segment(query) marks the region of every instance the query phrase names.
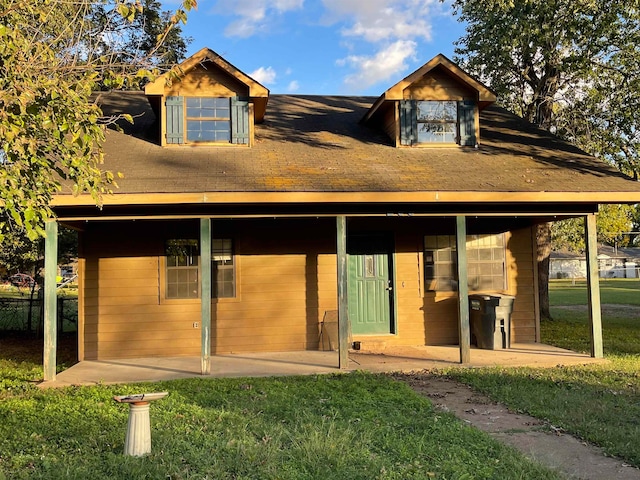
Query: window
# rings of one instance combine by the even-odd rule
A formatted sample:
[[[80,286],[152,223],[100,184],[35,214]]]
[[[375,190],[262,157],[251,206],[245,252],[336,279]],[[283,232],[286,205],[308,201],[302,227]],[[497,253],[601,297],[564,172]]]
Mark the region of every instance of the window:
[[[474,101],[405,100],[400,102],[400,141],[402,145],[457,144],[464,146],[475,146],[477,141],[475,132],[476,106]]]
[[[199,241],[194,239],[171,239],[166,242],[165,250],[166,260],[166,299],[179,299],[200,298],[200,264]],[[232,239],[219,239],[213,238],[212,243],[211,261],[212,265],[211,281],[213,298],[232,298],[236,297],[235,272],[235,262]]]
[[[215,298],[232,298],[236,296],[235,287],[235,267],[233,247],[233,241],[230,239],[212,239],[212,283],[213,291],[212,293]]]
[[[417,139],[418,143],[455,143],[457,136],[457,126],[458,120],[457,103],[454,101],[417,101]]]
[[[229,98],[197,97],[186,98],[186,108],[187,142],[230,142],[230,103]]]
[[[505,246],[504,235],[471,235],[466,238],[468,282],[469,289],[473,291],[498,291],[506,289],[506,283]],[[446,235],[424,236],[424,264],[426,289],[430,291],[457,291],[457,261],[455,236]]]
[[[187,298],[199,298],[199,253],[198,240],[188,239],[171,239],[166,242],[165,250],[166,260],[166,298],[170,299]]]
[[[166,98],[166,144],[203,143],[209,144],[218,143],[249,144],[249,100],[242,100],[237,97],[191,97],[171,96]]]

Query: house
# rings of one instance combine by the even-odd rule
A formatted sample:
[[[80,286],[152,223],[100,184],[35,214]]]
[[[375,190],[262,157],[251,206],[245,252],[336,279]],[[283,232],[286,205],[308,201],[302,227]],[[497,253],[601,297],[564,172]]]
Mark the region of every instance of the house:
[[[598,253],[597,257],[599,277],[604,278],[636,278],[640,277],[640,248],[634,247],[614,247],[607,245],[598,245]],[[550,264],[550,278],[585,278],[587,269],[587,261],[584,254],[580,254],[566,251],[555,251],[551,253]]]
[[[321,347],[322,322],[337,318],[340,367],[345,365],[350,341],[376,352],[393,345],[459,345],[461,362],[469,362],[469,292],[490,292],[514,295],[511,335],[514,342],[540,341],[534,227],[541,222],[577,216],[585,217],[593,265],[597,204],[640,202],[640,184],[566,143],[496,106],[494,93],[441,54],[375,98],[274,94],[209,49],[203,49],[180,66],[178,78],[162,76],[141,92],[111,92],[99,98],[105,112],[134,114],[136,124],[106,133],[105,168],[125,174],[117,189],[98,210],[90,197],[61,192],[53,201],[57,221],[80,231],[79,298],[79,360],[153,356],[201,356],[203,373],[209,372],[210,356],[221,353],[313,350]],[[602,355],[596,276],[591,276],[594,355]],[[49,259],[55,251],[56,221],[48,224]],[[50,340],[44,357],[55,359],[55,343]]]

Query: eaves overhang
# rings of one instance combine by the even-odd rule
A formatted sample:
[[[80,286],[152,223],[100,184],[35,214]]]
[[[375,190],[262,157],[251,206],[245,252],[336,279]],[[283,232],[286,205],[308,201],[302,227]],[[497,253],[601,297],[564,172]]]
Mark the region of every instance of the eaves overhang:
[[[182,193],[142,193],[110,194],[102,196],[102,205],[146,205],[207,204],[252,204],[269,203],[292,204],[335,203],[348,203],[373,204],[406,202],[411,203],[471,203],[475,204],[488,203],[533,203],[540,202],[565,204],[569,203],[628,204],[640,203],[640,191],[622,192],[532,192],[442,191],[383,192],[377,191],[339,192],[297,192],[204,192]],[[91,196],[56,195],[52,200],[51,207],[80,206],[91,206],[96,204]]]

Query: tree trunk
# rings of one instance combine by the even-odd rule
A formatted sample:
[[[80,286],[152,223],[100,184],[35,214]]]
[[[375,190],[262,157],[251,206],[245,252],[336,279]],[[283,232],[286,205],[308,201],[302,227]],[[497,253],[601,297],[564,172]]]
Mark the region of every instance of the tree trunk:
[[[551,223],[538,224],[536,231],[538,280],[539,302],[541,320],[552,320],[549,304],[549,273],[551,246]]]

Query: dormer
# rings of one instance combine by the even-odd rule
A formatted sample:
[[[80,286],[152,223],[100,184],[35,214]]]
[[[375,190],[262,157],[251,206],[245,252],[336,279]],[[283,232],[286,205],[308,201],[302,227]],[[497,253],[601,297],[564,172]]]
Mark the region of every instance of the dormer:
[[[480,142],[479,111],[496,101],[496,95],[487,87],[469,75],[443,55],[440,54],[420,68],[384,92],[372,106],[361,121],[366,124],[383,129],[391,139],[396,147],[434,147],[477,146]]]
[[[252,146],[254,137],[254,125],[263,121],[269,96],[269,90],[253,79],[229,63],[216,53],[208,48],[203,48],[171,71],[164,74],[145,86],[145,93],[156,115],[160,120],[160,142],[161,146],[230,145]]]

